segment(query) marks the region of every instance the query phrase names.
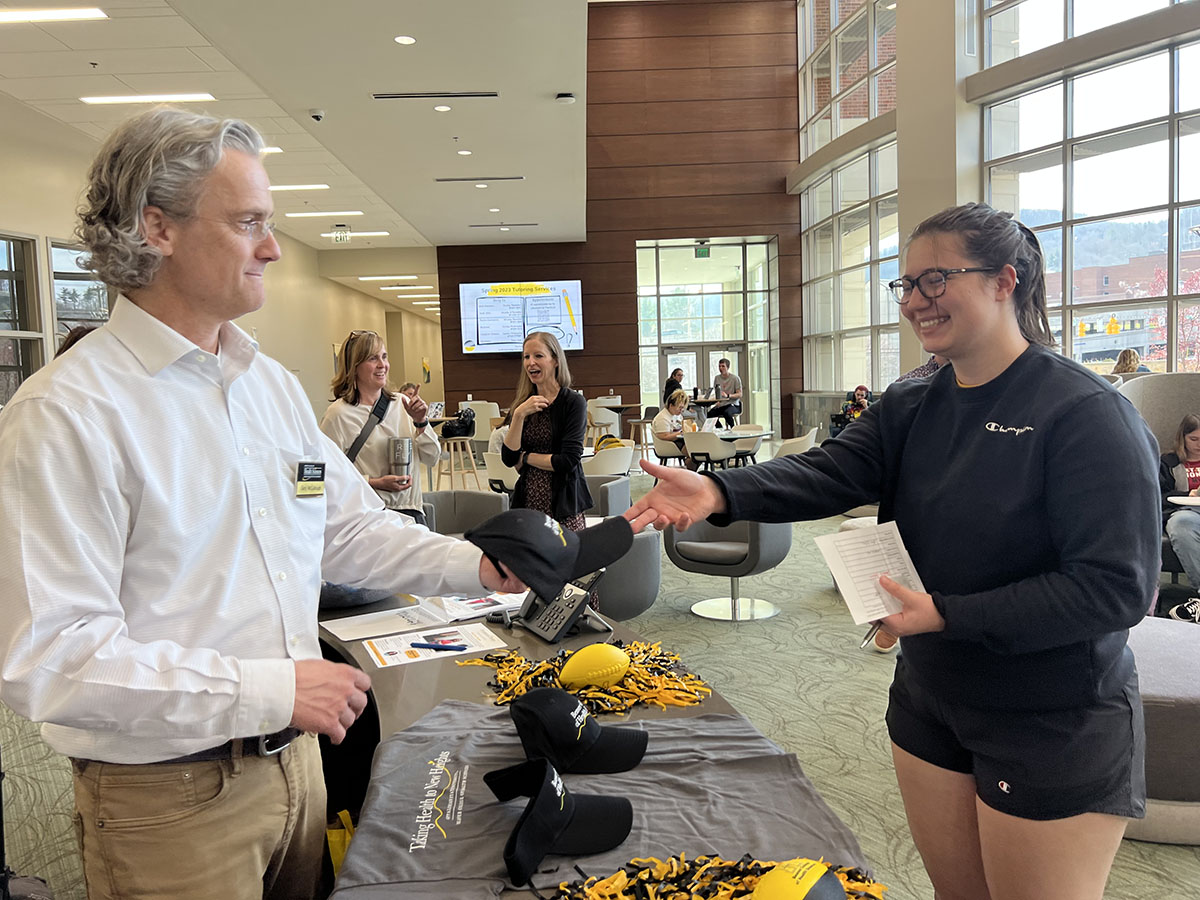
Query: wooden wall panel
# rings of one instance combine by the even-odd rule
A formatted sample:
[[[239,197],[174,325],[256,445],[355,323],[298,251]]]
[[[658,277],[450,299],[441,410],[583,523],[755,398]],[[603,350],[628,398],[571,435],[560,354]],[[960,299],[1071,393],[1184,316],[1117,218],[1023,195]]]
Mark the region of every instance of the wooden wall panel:
[[[716,100],[628,103],[590,104],[588,112],[588,135],[649,134],[684,134],[701,124],[706,131],[759,131],[787,128],[794,132],[798,127],[798,112],[795,98],[782,97],[778,98],[745,98],[734,100]]]
[[[745,66],[743,67],[700,70],[691,69],[644,71],[592,72],[588,79],[588,106],[597,104],[675,101],[714,100],[796,96],[797,68],[786,66]]]
[[[607,395],[609,387],[628,400],[638,397],[636,240],[736,236],[778,236],[780,322],[775,325],[780,369],[772,374],[783,390],[783,420],[776,425],[787,435],[791,427],[791,392],[802,387],[798,198],[785,194],[785,176],[798,162],[795,0],[691,0],[630,5],[595,4],[588,8],[588,240],[583,243],[442,247],[438,250],[447,399],[452,408],[467,394],[508,404],[519,373],[519,354],[475,355],[461,353],[456,288],[463,282],[576,278],[581,279],[585,349],[567,356],[575,382],[589,397]]]

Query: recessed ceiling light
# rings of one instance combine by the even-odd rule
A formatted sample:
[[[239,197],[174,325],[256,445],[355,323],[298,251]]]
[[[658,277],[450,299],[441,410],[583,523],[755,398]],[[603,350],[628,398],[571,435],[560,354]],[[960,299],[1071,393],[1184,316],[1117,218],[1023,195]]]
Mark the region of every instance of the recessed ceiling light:
[[[360,216],[364,214],[362,211],[312,211],[308,212],[285,213],[285,217],[316,217],[339,216]]]
[[[412,45],[416,43],[416,38],[406,35],[399,35],[394,38],[395,42],[402,45]]]
[[[171,103],[215,101],[213,95],[206,93],[178,93],[174,94],[155,94],[133,95],[80,97],[79,100],[87,104],[97,105],[114,104]]]
[[[383,276],[359,276],[358,281],[388,281],[411,280],[415,280],[419,277],[416,275],[387,275]]]
[[[497,208],[490,208],[489,211],[491,213],[499,213],[501,209]]]
[[[351,237],[376,237],[387,236],[391,233],[387,231],[361,231],[359,232],[351,232]],[[333,237],[339,233],[332,232],[319,234],[322,237]]]
[[[422,300],[414,302],[414,305],[419,306],[439,306],[440,301],[436,300]]]
[[[434,111],[440,112],[444,112],[451,111],[451,107],[447,105],[437,105],[433,107]]]
[[[279,185],[270,185],[269,190],[273,192],[280,191],[296,191],[319,190],[325,190],[331,187],[327,184],[279,184]]]
[[[503,232],[506,232],[510,230],[510,228],[506,226],[502,226],[498,229]]]
[[[485,183],[476,183],[474,186],[477,188],[484,189],[488,187],[489,186]]]
[[[275,146],[268,146],[260,149],[260,154],[264,155],[281,153],[283,152],[282,148]]]
[[[897,4],[894,2],[889,5],[885,6],[886,11],[887,10],[893,10],[895,9]]]
[[[424,294],[419,294],[407,295],[404,297],[395,299],[401,299],[415,301],[425,298],[434,298],[433,302],[438,302],[437,299],[441,296],[436,293],[428,293]]]
[[[409,285],[403,286],[393,285],[391,286],[383,286],[378,289],[382,291],[398,291],[421,290],[428,290],[432,289],[432,285]]]
[[[457,154],[461,156],[467,156],[472,155],[472,151],[463,149],[464,150],[457,150]]]
[[[70,9],[0,10],[0,24],[69,21],[100,19],[105,19],[109,18],[100,8],[78,8]]]

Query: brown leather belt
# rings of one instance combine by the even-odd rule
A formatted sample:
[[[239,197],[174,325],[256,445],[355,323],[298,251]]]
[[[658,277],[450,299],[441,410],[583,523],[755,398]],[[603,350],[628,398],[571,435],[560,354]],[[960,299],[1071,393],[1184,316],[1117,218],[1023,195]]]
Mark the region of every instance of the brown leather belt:
[[[221,745],[171,759],[158,761],[158,764],[170,764],[228,759],[244,756],[272,756],[281,752],[304,733],[298,729],[290,727],[272,734],[233,739]]]

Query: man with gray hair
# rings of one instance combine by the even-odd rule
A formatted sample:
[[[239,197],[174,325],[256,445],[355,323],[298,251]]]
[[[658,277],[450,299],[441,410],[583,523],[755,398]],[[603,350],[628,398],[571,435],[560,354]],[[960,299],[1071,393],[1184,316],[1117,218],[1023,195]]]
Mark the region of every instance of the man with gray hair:
[[[78,232],[94,271],[120,292],[109,323],[25,381],[0,418],[0,599],[4,622],[0,700],[43,726],[46,742],[72,759],[88,898],[306,898],[316,890],[324,836],[325,794],[316,733],[339,742],[365,706],[369,677],[358,669],[321,659],[315,616],[322,573],[331,582],[432,594],[470,595],[521,588],[470,544],[429,532],[387,512],[341,451],[323,436],[298,381],[231,322],[263,306],[265,267],[280,256],[260,137],[249,125],[160,108],[128,120],[103,145],[90,171]]]

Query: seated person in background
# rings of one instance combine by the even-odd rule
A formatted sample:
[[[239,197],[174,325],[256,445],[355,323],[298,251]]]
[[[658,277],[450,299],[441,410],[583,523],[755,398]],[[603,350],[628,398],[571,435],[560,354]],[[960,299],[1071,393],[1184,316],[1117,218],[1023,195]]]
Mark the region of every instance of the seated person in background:
[[[502,424],[494,429],[489,439],[488,452],[497,454],[501,454],[504,441],[510,427],[512,418],[512,412],[511,408],[504,417]]]
[[[671,373],[664,386],[662,397],[662,406],[665,408],[669,403],[669,399],[674,392],[682,389],[682,385],[681,381],[684,374],[683,369],[676,367]]]
[[[73,346],[81,339],[88,334],[96,330],[97,326],[79,325],[69,330],[64,337],[62,342],[55,354],[55,358],[59,357]]]
[[[842,413],[850,419],[857,419],[867,408],[870,401],[869,397],[870,393],[869,389],[864,385],[860,385],[855,388],[853,400],[848,400],[842,404]]]
[[[1126,374],[1138,372],[1150,372],[1150,369],[1141,363],[1140,356],[1137,351],[1131,348],[1128,348],[1121,351],[1110,374]]]
[[[1192,588],[1200,594],[1200,509],[1187,508],[1169,502],[1168,498],[1184,496],[1193,497],[1200,495],[1200,416],[1189,414],[1182,419],[1171,451],[1161,456],[1159,478],[1162,495],[1162,513],[1168,538],[1184,569]],[[1200,597],[1194,597],[1168,610],[1168,616],[1177,620],[1200,624]]]
[[[406,408],[409,406],[408,401],[418,398],[420,387],[418,384],[411,382],[406,382],[399,388],[399,393],[406,398],[405,403]]]
[[[683,425],[683,414],[687,409],[689,401],[687,393],[681,389],[676,389],[667,399],[666,405],[654,418],[651,426],[653,434],[658,438],[665,441],[673,441],[681,451],[685,449],[682,433]],[[696,469],[696,463],[686,454],[683,459],[686,466],[691,469]]]
[[[730,372],[730,359],[724,358],[718,362],[719,373],[714,377],[714,397],[721,401],[711,407],[708,412],[709,417],[723,417],[727,427],[732,427],[734,423],[734,417],[741,413],[742,384],[738,376]]]

